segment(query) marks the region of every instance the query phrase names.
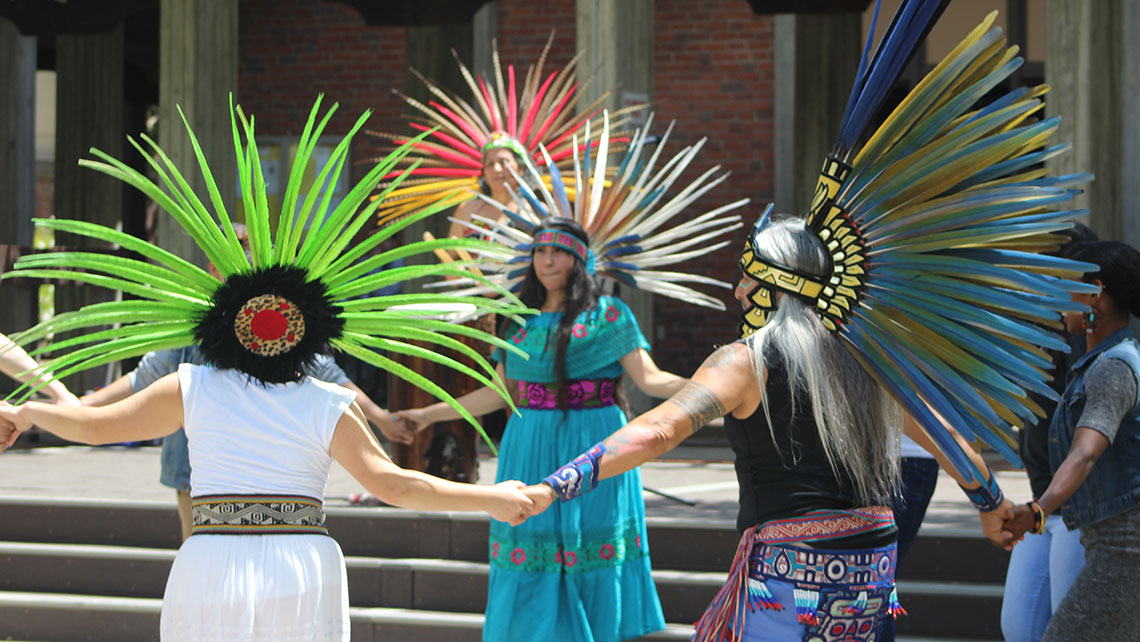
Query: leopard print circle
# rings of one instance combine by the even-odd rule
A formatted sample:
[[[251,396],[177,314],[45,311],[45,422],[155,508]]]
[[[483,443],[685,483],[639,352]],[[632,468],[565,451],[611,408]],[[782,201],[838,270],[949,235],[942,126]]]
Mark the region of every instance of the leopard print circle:
[[[242,307],[235,319],[235,333],[241,345],[254,354],[267,357],[282,354],[290,350],[302,339],[305,330],[304,319],[301,313],[293,303],[277,295],[267,294],[249,299]]]

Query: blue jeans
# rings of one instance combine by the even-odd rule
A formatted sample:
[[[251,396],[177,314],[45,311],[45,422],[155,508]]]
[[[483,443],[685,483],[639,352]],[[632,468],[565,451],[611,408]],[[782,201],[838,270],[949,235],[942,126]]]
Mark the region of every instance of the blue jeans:
[[[188,491],[190,487],[190,479],[191,471],[188,450],[188,440],[182,428],[164,438],[162,444],[160,482],[169,487],[182,491]]]
[[[898,567],[902,566],[903,561],[916,537],[937,484],[939,465],[933,458],[905,457],[900,461],[901,475],[901,496],[897,496],[892,499],[892,506],[898,531]],[[893,642],[895,638],[895,618],[886,618],[879,638],[880,642]],[[905,602],[905,595],[900,595],[900,601]]]
[[[1052,515],[1047,518],[1045,534],[1027,534],[1023,541],[1015,545],[1008,568],[1001,617],[1001,628],[1006,642],[1035,642],[1040,641],[1053,613],[1075,580],[1085,562],[1084,550],[1080,542],[1080,530],[1067,530],[1060,516]]]

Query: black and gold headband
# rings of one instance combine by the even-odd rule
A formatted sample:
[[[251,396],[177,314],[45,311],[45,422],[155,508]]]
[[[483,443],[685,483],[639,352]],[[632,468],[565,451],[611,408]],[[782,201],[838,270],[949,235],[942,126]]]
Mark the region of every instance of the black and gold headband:
[[[771,204],[754,226],[739,262],[742,271],[759,284],[747,295],[752,305],[743,315],[740,329],[741,337],[746,337],[765,325],[774,306],[773,292],[777,289],[800,297],[812,303],[827,328],[836,332],[858,298],[866,276],[866,253],[863,240],[857,228],[844,211],[834,203],[852,168],[829,155],[821,171],[806,226],[816,234],[827,251],[830,264],[823,277],[808,275],[760,255],[756,250],[756,238],[771,222]]]

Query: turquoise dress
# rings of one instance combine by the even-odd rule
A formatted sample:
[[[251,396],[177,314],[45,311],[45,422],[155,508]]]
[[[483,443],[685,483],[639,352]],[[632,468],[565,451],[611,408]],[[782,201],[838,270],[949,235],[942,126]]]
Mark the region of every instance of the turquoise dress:
[[[490,642],[547,640],[618,642],[664,628],[664,618],[651,574],[640,472],[636,469],[600,482],[596,490],[568,503],[555,502],[548,510],[515,528],[492,519],[489,540],[490,575],[483,641]],[[602,296],[596,306],[579,315],[568,346],[566,362],[569,410],[554,409],[550,389],[554,385],[555,333],[563,313],[545,313],[528,318],[525,326],[508,332],[507,338],[528,353],[529,361],[506,353],[505,373],[517,395],[520,414],[510,418],[501,443],[497,479],[536,483],[625,424],[628,418],[613,401],[613,384],[623,371],[618,360],[633,350],[649,347],[628,307],[615,297]]]

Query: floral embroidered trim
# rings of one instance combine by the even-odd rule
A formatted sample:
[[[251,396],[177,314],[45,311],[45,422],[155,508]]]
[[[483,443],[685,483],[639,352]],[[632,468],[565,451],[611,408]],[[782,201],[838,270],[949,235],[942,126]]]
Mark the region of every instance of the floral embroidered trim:
[[[616,405],[615,393],[616,379],[599,379],[597,380],[577,380],[566,383],[564,396],[566,407],[575,410]],[[539,410],[558,410],[558,390],[546,384],[533,382],[518,381],[516,400],[516,405],[521,408],[529,408]]]
[[[526,572],[559,572],[567,574],[578,574],[604,568],[613,568],[634,560],[648,557],[649,551],[637,528],[632,524],[627,524],[612,535],[601,539],[585,540],[575,546],[565,546],[557,542],[530,540],[516,540],[497,537],[492,532],[489,548],[490,565],[502,569]]]

